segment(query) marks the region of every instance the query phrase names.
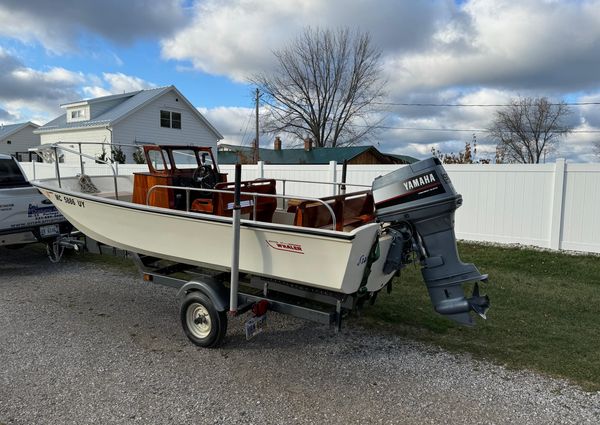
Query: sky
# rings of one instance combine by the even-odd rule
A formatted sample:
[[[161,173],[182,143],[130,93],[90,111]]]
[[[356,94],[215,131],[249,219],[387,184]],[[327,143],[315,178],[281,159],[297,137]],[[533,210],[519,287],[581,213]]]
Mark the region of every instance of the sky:
[[[600,0],[421,0],[163,0],[159,2],[147,0],[0,0],[0,123],[7,124],[28,121],[44,124],[62,113],[60,103],[160,86],[175,85],[225,137],[224,143],[248,144],[253,136],[253,87],[246,82],[252,74],[274,68],[273,51],[284,47],[308,26],[334,29],[346,28],[370,33],[374,46],[381,50],[383,74],[387,82],[387,94],[380,127],[369,140],[383,152],[410,155],[420,158],[429,157],[432,146],[446,153],[457,152],[476,136],[479,158],[492,157],[496,146],[484,130],[489,126],[497,108],[488,106],[417,106],[413,104],[490,105],[505,104],[518,97],[542,97],[570,103],[600,103]],[[551,158],[563,157],[572,162],[598,162],[591,144],[600,140],[600,105],[572,105],[567,121],[574,129]],[[274,135],[262,135],[261,146],[271,147]]]

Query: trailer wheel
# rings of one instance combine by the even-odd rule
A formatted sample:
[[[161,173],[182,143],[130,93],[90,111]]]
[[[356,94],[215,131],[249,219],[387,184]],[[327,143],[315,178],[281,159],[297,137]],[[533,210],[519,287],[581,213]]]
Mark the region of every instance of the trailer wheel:
[[[217,311],[212,301],[204,294],[198,291],[194,291],[187,294],[180,306],[180,316],[183,328],[186,335],[193,343],[199,346],[208,348],[217,347],[223,342],[227,329],[227,317],[225,311]]]

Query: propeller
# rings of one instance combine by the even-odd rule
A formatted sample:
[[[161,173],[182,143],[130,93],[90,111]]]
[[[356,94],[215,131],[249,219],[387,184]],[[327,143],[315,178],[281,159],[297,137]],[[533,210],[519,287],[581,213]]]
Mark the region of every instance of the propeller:
[[[479,290],[479,286],[477,281],[474,286],[472,296],[467,300],[471,309],[484,319],[486,319],[486,315],[488,308],[489,310],[490,304],[489,297],[486,295],[481,296]]]

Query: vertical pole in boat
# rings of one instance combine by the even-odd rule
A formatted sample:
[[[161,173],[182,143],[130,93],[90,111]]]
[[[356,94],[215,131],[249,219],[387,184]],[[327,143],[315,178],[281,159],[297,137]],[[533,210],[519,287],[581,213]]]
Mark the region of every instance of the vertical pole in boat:
[[[282,200],[282,207],[284,211],[287,210],[287,198],[285,198],[286,194],[286,181],[284,178],[282,181],[282,194],[284,197]]]
[[[58,148],[57,146],[53,146],[54,153],[55,159],[55,172],[58,183],[59,188],[61,188],[61,181],[59,167],[59,163]]]
[[[347,166],[348,162],[346,158],[343,163],[342,170],[341,184],[342,182],[343,184],[339,186],[340,190],[340,194],[344,195],[346,192],[346,187],[344,183],[346,183],[347,170]]]
[[[233,246],[231,270],[230,289],[230,313],[236,315],[238,303],[239,271],[240,232],[240,215],[241,211],[240,202],[241,180],[241,164],[237,163],[235,167],[235,186],[234,193],[233,216]]]
[[[82,177],[84,174],[84,169],[82,151],[82,147],[81,143],[78,143],[79,156],[80,166],[80,170]]]
[[[332,183],[336,183],[337,181],[337,162],[335,161],[330,161],[329,164],[329,178]],[[336,184],[332,184],[332,194],[333,196],[337,195],[338,190],[337,189]]]

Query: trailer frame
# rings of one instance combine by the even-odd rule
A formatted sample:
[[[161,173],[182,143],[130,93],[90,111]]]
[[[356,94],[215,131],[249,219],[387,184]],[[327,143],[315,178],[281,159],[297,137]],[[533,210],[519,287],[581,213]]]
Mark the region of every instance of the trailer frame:
[[[343,312],[351,309],[355,306],[356,296],[307,287],[292,283],[248,274],[240,273],[237,295],[238,307],[237,312],[230,312],[231,316],[241,315],[251,310],[256,304],[265,302],[268,310],[331,326],[336,332],[341,331]],[[209,298],[218,312],[229,311],[229,297],[230,273],[217,270],[174,262],[155,257],[128,252],[142,275],[144,281],[178,289],[177,296],[181,303],[190,292],[198,291]]]

